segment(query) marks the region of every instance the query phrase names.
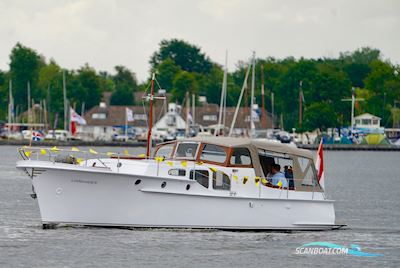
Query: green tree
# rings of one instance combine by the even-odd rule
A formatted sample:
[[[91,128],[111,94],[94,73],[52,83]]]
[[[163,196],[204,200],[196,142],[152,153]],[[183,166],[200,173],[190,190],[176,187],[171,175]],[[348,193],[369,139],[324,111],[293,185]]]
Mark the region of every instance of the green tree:
[[[98,105],[101,99],[101,94],[99,77],[97,75],[95,70],[87,64],[86,64],[78,70],[76,77],[73,77],[70,83],[76,83],[76,85],[69,87],[71,90],[71,95],[70,99],[71,103],[75,102],[78,106],[85,102],[85,108],[89,109],[96,105]],[[76,79],[78,81],[73,81]]]
[[[0,121],[2,118],[6,118],[8,115],[7,111],[8,107],[8,100],[9,96],[7,83],[6,79],[6,73],[1,70],[0,71]],[[1,109],[1,107],[4,107],[4,109]]]
[[[59,115],[63,115],[64,109],[63,99],[62,78],[62,71],[60,67],[52,58],[49,63],[42,67],[39,72],[38,86],[44,94],[43,93],[43,98],[46,99],[46,104],[48,108],[49,113],[48,117],[50,122],[53,122],[55,113],[59,113]],[[60,123],[62,123],[60,119]]]
[[[113,92],[111,99],[111,104],[114,105],[132,105],[134,104],[133,99],[133,94],[132,90],[129,86],[125,85],[121,85],[117,90]]]
[[[134,73],[133,73],[127,68],[123,66],[115,66],[116,74],[113,78],[114,83],[115,87],[115,90],[112,95],[111,100],[111,105],[131,105],[134,103],[133,94],[138,88],[136,78]]]
[[[175,76],[174,80],[174,84],[173,95],[177,101],[182,102],[185,96],[186,92],[192,93],[196,93],[198,89],[198,86],[194,73],[190,73],[185,71],[182,71]]]
[[[222,86],[223,74],[224,73],[222,69],[218,64],[214,64],[211,70],[207,75],[203,75],[197,74],[196,78],[197,86],[200,91],[198,93],[207,97],[208,102],[215,103],[219,104],[220,102]],[[228,86],[232,84],[229,84],[230,79],[228,79]],[[231,86],[228,90],[232,90]]]
[[[172,90],[173,86],[173,82],[174,78],[178,73],[182,71],[180,67],[176,65],[174,61],[172,59],[168,58],[167,58],[158,65],[157,70],[157,79],[159,83],[164,89],[168,90]]]
[[[302,88],[306,103],[309,103],[312,98],[315,91],[316,80],[318,76],[318,71],[316,62],[312,60],[300,59],[281,77],[279,85],[275,92],[276,100],[276,114],[284,114],[285,129],[286,128],[290,129],[298,125],[299,98],[300,82],[302,80]]]
[[[160,46],[159,50],[154,53],[151,58],[150,63],[153,70],[157,70],[159,65],[165,60],[170,59],[174,61],[176,65],[180,67],[183,70],[189,72],[195,72],[204,74],[210,72],[212,67],[212,62],[205,54],[201,52],[200,48],[185,41],[176,39],[169,40],[163,40],[160,42]]]
[[[31,92],[31,97],[35,99],[36,98],[41,98],[43,93],[39,91],[37,87],[38,74],[40,69],[44,64],[44,60],[33,49],[26,47],[19,43],[17,43],[13,48],[10,55],[10,70],[11,78],[13,82],[15,105],[19,104],[22,109],[27,109],[27,83],[30,82]]]
[[[299,131],[311,131],[316,129],[325,130],[329,128],[338,126],[338,116],[335,110],[331,104],[324,102],[314,103],[307,107],[304,116],[303,129]]]

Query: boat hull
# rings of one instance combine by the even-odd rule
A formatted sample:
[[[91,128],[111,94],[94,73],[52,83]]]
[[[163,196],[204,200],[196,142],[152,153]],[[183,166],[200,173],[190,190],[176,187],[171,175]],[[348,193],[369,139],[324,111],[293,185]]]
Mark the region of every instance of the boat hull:
[[[206,228],[248,230],[324,230],[336,228],[334,206],[333,201],[327,200],[316,200],[253,198],[233,196],[205,195],[201,185],[191,180],[179,180],[164,178],[99,171],[79,170],[70,169],[55,165],[51,166],[24,167],[18,166],[31,172],[33,184],[38,201],[43,224],[67,224],[109,226],[144,227],[179,228]]]

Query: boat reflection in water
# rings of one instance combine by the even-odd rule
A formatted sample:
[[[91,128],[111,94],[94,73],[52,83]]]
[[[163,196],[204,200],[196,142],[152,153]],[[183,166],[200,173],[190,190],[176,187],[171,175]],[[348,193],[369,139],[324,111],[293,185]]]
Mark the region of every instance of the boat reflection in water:
[[[335,221],[334,201],[326,198],[323,188],[319,185],[311,152],[282,144],[265,142],[244,138],[211,137],[186,139],[158,145],[152,158],[97,153],[93,150],[82,152],[30,147],[18,149],[23,159],[17,162],[17,168],[25,171],[32,180],[34,192],[37,198],[44,227],[62,224],[109,226],[192,228],[205,228],[259,230],[323,230],[339,228]],[[272,166],[281,166],[281,179],[276,183],[268,177]],[[67,154],[67,158],[61,158],[62,154]],[[76,154],[83,154],[82,160]],[[69,156],[72,152],[77,156]]]

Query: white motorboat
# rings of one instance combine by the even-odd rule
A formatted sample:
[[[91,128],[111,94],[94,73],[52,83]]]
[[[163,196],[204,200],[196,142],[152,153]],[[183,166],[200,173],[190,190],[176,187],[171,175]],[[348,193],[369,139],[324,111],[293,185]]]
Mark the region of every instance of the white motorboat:
[[[92,150],[85,152],[75,150],[67,151],[56,148],[47,148],[28,147],[18,149],[23,159],[17,162],[17,168],[26,172],[32,180],[34,192],[33,196],[37,197],[43,226],[46,227],[60,224],[107,226],[239,229],[246,230],[323,230],[339,228],[335,221],[334,201],[326,198],[323,188],[319,185],[313,159],[311,152],[281,144],[264,142],[245,138],[210,137],[186,139],[158,145],[152,157],[135,157],[116,154],[101,154]],[[274,164],[287,167],[284,173],[286,182],[275,185],[271,184],[267,176]],[[61,154],[67,154],[66,161],[62,161]],[[79,154],[85,155],[81,160]]]

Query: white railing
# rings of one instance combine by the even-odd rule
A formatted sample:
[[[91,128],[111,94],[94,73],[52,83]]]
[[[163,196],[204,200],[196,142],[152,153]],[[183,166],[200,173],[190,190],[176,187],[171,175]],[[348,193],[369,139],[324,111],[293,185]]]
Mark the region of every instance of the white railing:
[[[257,177],[259,180],[257,184],[258,184],[259,188],[259,197],[261,197],[261,193],[262,189],[261,187],[267,187],[281,190],[279,197],[281,197],[281,195],[284,191],[286,194],[286,198],[289,198],[289,195],[290,191],[312,192],[312,199],[314,199],[314,196],[316,192],[321,192],[324,198],[325,199],[326,199],[323,188],[320,186],[318,182],[314,182],[311,184],[305,184],[303,179],[287,178],[285,177],[287,187],[282,187],[278,185],[273,185],[271,181],[271,178],[263,177]],[[293,181],[293,187],[290,187],[289,181]],[[310,188],[311,186],[312,188],[308,190],[304,190],[304,188]]]
[[[88,166],[88,160],[95,159],[105,168],[112,169],[108,166],[101,159],[108,158],[112,158],[117,159],[117,169],[119,173],[120,159],[126,157],[133,157],[135,156],[125,154],[110,152],[105,153],[94,151],[96,150],[90,149],[87,151],[76,148],[68,149],[59,148],[55,147],[50,148],[46,147],[22,147],[17,149],[20,155],[23,160],[44,160],[49,161],[54,163],[57,162],[80,165],[82,162],[86,166]],[[144,157],[134,157],[139,159],[144,159]]]

